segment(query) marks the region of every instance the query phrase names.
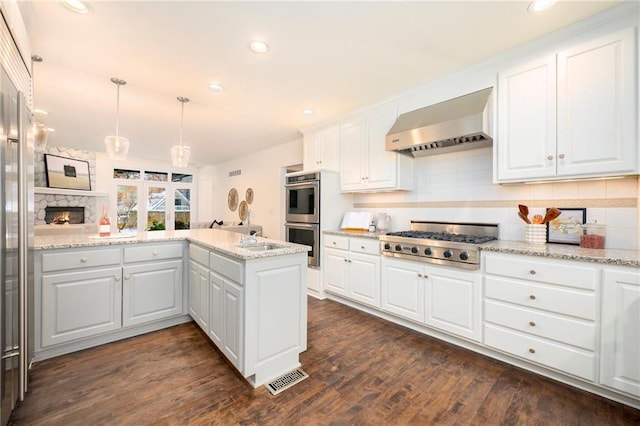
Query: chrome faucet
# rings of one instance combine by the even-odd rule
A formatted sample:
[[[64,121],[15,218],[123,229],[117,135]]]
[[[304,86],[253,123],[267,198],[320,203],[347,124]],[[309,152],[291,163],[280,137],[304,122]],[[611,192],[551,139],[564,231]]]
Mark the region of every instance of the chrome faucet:
[[[256,236],[251,234],[251,227],[250,222],[251,212],[248,208],[247,213],[247,233],[246,235],[242,234],[241,237],[241,244],[249,245],[252,244],[256,244],[257,240]]]

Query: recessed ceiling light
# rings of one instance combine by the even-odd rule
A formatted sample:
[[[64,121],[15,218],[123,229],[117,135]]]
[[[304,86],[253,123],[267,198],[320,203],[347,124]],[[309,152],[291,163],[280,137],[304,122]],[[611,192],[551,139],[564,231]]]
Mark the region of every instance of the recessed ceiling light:
[[[528,12],[531,13],[539,13],[549,8],[554,5],[557,1],[558,0],[534,0],[529,4],[528,8]]]
[[[306,108],[301,111],[302,114],[308,116],[313,114],[314,112],[314,110],[310,108]]]
[[[208,88],[212,91],[216,92],[220,92],[224,91],[224,87],[218,82],[216,82],[214,81],[209,84]]]
[[[70,10],[77,13],[82,14],[87,14],[90,10],[89,6],[88,6],[81,1],[79,0],[61,0],[62,4]]]
[[[49,127],[47,128],[49,132],[53,132],[57,131],[53,128]]]
[[[258,53],[260,54],[268,52],[270,47],[269,46],[266,42],[259,40],[254,40],[249,43],[249,47],[254,53]]]
[[[46,111],[42,109],[35,109],[33,110],[34,114],[44,115],[48,115],[49,113]]]

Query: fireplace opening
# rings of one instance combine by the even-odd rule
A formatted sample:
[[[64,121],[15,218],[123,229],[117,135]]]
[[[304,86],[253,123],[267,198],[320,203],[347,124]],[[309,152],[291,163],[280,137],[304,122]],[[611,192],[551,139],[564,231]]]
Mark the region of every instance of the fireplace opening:
[[[48,224],[85,224],[85,207],[45,207],[45,222]]]

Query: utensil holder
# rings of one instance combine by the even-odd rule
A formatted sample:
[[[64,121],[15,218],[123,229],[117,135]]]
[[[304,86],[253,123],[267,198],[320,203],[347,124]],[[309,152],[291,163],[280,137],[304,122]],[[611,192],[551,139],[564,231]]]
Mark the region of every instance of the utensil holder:
[[[546,244],[546,224],[524,224],[524,239],[526,243],[539,245]]]

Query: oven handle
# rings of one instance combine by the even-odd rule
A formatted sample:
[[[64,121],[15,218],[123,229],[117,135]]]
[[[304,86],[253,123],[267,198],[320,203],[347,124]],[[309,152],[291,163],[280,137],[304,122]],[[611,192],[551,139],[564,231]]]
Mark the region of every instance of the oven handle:
[[[284,186],[287,188],[295,188],[305,186],[312,187],[316,187],[319,185],[319,181],[315,180],[316,181],[310,181],[302,182],[287,184]]]
[[[313,229],[319,227],[319,224],[310,224],[300,223],[295,223],[287,222],[284,227],[295,228]]]

